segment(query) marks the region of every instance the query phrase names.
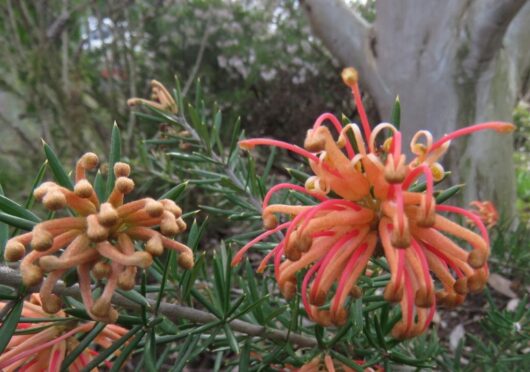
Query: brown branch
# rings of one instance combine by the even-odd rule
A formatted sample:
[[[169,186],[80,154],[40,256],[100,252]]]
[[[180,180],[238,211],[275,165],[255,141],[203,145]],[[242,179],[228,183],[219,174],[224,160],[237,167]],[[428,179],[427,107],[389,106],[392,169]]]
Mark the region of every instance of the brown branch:
[[[299,334],[282,330],[273,329],[239,320],[234,320],[228,323],[233,331],[239,332],[250,336],[264,338],[276,342],[289,342],[297,345],[301,347],[313,347],[317,345],[317,341],[313,338]],[[214,322],[220,319],[212,314],[204,311],[184,306],[162,302],[159,308],[159,312],[171,320],[176,321],[183,319],[189,320],[194,323],[203,324]],[[13,288],[20,288],[22,281],[19,272],[5,266],[0,266],[0,284],[6,285]],[[141,306],[118,294],[113,294],[112,303],[123,308],[135,311],[141,311]],[[81,298],[78,285],[66,288],[64,284],[60,283],[54,287],[54,293],[64,296],[69,296],[77,298]],[[26,292],[38,292],[39,287],[28,288]],[[153,310],[157,301],[147,299]]]

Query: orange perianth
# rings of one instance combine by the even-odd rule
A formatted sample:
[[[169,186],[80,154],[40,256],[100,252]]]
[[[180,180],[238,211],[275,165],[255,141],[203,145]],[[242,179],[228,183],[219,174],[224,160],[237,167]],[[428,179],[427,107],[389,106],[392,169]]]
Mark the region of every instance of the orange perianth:
[[[156,235],[159,235],[159,233],[149,228],[140,226],[135,226],[128,229],[127,230],[127,234],[132,238],[141,240],[146,241]]]
[[[118,247],[124,254],[129,255],[134,253],[135,251],[134,244],[129,235],[124,233],[120,233],[118,236]]]
[[[365,209],[358,211],[351,210],[335,211],[331,212],[319,217],[312,219],[303,230],[303,234],[310,234],[314,232],[326,230],[337,226],[346,225],[351,226],[367,224],[373,220],[374,216],[373,210]]]
[[[53,245],[45,251],[32,251],[25,256],[21,263],[21,266],[29,265],[39,258],[45,256],[50,255],[54,253],[68,244],[77,236],[82,232],[75,230],[70,230],[55,237],[53,241]]]
[[[325,365],[328,372],[335,372],[335,369],[332,358],[328,355],[327,354],[324,358]]]
[[[433,228],[428,228],[412,227],[412,232],[413,236],[421,240],[438,249],[446,255],[452,259],[455,259],[463,262],[467,262],[469,253],[460,247],[450,239],[444,235]]]
[[[424,195],[423,193],[404,191],[403,192],[403,200],[405,204],[408,204],[419,205],[422,203],[422,199]]]
[[[115,188],[114,188],[108,198],[107,201],[112,204],[115,208],[118,208],[123,205],[124,196],[125,195]]]
[[[63,187],[57,185],[57,189],[65,196],[68,207],[73,209],[80,214],[84,216],[97,212],[96,206],[88,199],[84,199],[78,196],[73,192]]]
[[[43,300],[42,308],[48,313],[53,314],[57,313],[61,307],[60,299],[52,293],[55,285],[60,278],[66,270],[57,270],[48,274],[48,275],[41,286],[39,292],[39,294]]]
[[[19,235],[11,239],[12,241],[16,241],[24,245],[24,246],[28,246],[32,238],[32,232],[28,232],[21,235]]]
[[[365,170],[367,178],[369,179],[374,188],[374,193],[376,198],[380,200],[386,200],[390,186],[388,182],[384,179],[384,166],[374,154],[370,154],[362,160],[362,164]]]
[[[368,228],[364,228],[359,231],[359,234],[348,241],[346,246],[345,246],[339,251],[328,265],[323,273],[321,278],[319,282],[319,291],[327,292],[331,287],[333,283],[338,277],[341,273],[348,259],[358,246],[363,239],[365,239],[369,229]]]
[[[296,215],[305,210],[312,208],[312,206],[292,206],[280,204],[272,204],[268,206],[263,210],[263,216],[269,215],[273,213],[279,213],[291,215]]]
[[[368,234],[368,235],[361,244],[367,244],[367,248],[362,253],[357,260],[350,275],[347,277],[339,297],[334,298],[333,303],[331,309],[332,315],[332,319],[334,314],[338,314],[338,310],[342,307],[346,299],[350,293],[354,285],[359,277],[365,269],[368,261],[372,255],[376,245],[377,241],[377,234],[373,232]]]
[[[143,268],[149,267],[152,263],[152,257],[149,253],[145,252],[136,252],[131,255],[125,255],[109,243],[105,241],[97,244],[96,247],[97,251],[103,256],[109,259],[114,262],[118,263],[125,266],[137,266]]]
[[[317,260],[323,256],[327,251],[332,243],[329,239],[321,238],[315,240],[308,252],[303,254],[301,258],[297,261],[292,261],[286,260],[280,267],[280,276],[278,282],[280,283],[291,280],[295,277],[297,272],[313,262]]]
[[[40,266],[46,271],[65,270],[77,266],[82,263],[87,263],[92,261],[99,257],[98,252],[92,248],[89,248],[81,252],[76,253],[75,255],[64,258],[63,257],[59,258],[55,256],[50,256],[42,257],[40,261],[41,261]]]
[[[50,232],[53,236],[60,234],[69,230],[80,229],[84,229],[86,226],[86,219],[82,217],[65,217],[53,219],[39,223],[36,227],[38,227]]]
[[[57,337],[61,334],[61,329],[57,327],[50,327],[38,333],[27,339],[16,347],[8,351],[3,353],[0,357],[0,364],[10,359],[14,356],[21,352],[44,343],[48,341],[52,340]]]
[[[479,262],[470,262],[472,266],[477,268],[483,266],[486,260],[489,255],[489,247],[488,245],[481,236],[463,227],[440,215],[436,215],[434,227],[440,230],[448,233],[464,240],[468,242],[474,249],[478,251],[481,257]],[[476,254],[472,255],[476,257]]]
[[[164,246],[166,248],[172,249],[178,252],[182,253],[186,253],[193,254],[193,251],[187,246],[181,243],[163,236],[161,234],[161,238]]]
[[[350,163],[349,167],[341,170],[342,179],[333,175],[324,173],[321,175],[326,177],[326,182],[329,183],[332,190],[345,199],[355,201],[365,197],[370,192],[370,184],[364,175],[355,170],[354,166]]]
[[[128,215],[135,212],[140,210],[143,209],[148,201],[152,201],[154,199],[147,198],[143,198],[145,199],[136,200],[122,205],[118,207],[117,208],[117,209],[119,216],[123,218]]]
[[[447,266],[442,263],[441,259],[431,252],[426,249],[424,252],[431,271],[433,271],[436,276],[441,282],[444,288],[449,291],[453,291],[453,287],[455,283],[455,279],[451,274]]]
[[[391,275],[391,282],[395,282],[398,269],[398,259],[397,252],[396,248],[392,246],[391,241],[391,232],[388,227],[392,225],[391,221],[388,217],[384,217],[380,220],[379,227],[379,234],[384,251],[384,253],[390,267]]]

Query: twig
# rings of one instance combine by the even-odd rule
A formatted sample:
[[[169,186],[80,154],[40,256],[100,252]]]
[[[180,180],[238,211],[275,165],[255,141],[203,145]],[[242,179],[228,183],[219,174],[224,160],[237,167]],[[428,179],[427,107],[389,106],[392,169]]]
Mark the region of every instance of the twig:
[[[207,25],[202,38],[200,43],[200,47],[197,55],[195,63],[189,75],[184,87],[182,91],[182,95],[185,96],[190,88],[195,78],[201,63],[209,34],[210,34],[210,30]]]
[[[228,323],[232,330],[255,337],[265,338],[277,342],[289,342],[297,345],[301,347],[313,347],[317,345],[317,341],[313,338],[291,332],[273,329],[239,320],[234,320]],[[159,313],[174,321],[185,319],[195,323],[204,324],[213,322],[219,320],[216,316],[207,312],[184,306],[162,302],[159,308]],[[21,287],[22,279],[18,271],[12,269],[6,266],[0,266],[0,284],[15,288]],[[53,292],[59,295],[81,298],[80,292],[78,286],[66,287],[63,283],[59,283],[54,288]],[[127,309],[137,311],[141,311],[141,307],[138,303],[133,302],[118,294],[114,294],[112,298],[112,303]],[[157,301],[146,299],[150,304],[153,311]],[[26,292],[38,292],[39,287],[28,288]]]

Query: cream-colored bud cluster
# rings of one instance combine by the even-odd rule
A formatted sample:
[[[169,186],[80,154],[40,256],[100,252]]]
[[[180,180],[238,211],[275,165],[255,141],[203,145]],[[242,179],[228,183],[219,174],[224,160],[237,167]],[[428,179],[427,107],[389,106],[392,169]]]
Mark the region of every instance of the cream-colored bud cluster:
[[[167,111],[171,112],[175,114],[178,112],[178,107],[175,101],[172,96],[166,88],[159,82],[155,80],[152,80],[151,83],[152,90],[151,95],[151,100],[148,100],[140,98],[132,98],[128,99],[127,104],[130,106],[136,106],[141,104],[145,104],[153,107],[159,110],[163,111]]]
[[[178,264],[185,269],[193,268],[194,258],[190,248],[172,239],[176,235],[186,230],[181,208],[170,199],[158,200],[146,198],[124,203],[124,196],[134,191],[134,182],[129,177],[131,169],[128,164],[119,162],[114,165],[115,185],[106,201],[101,203],[92,185],[86,178],[86,171],[96,169],[99,157],[92,153],[85,153],[76,164],[76,181],[73,191],[52,182],[45,182],[35,189],[34,196],[48,209],[54,211],[69,207],[77,216],[57,218],[37,224],[31,232],[14,237],[7,242],[4,258],[8,261],[21,261],[20,268],[24,284],[29,287],[42,283],[40,291],[44,309],[51,314],[61,310],[61,301],[53,292],[54,285],[71,268],[77,269],[82,297],[89,315],[96,320],[115,322],[118,312],[109,304],[116,287],[127,291],[134,287],[137,268],[147,269],[153,262],[153,257],[162,255],[165,248],[176,250],[179,254]],[[93,279],[106,281],[103,291],[96,301],[92,298],[91,285]],[[137,250],[136,242],[141,242],[142,249]],[[32,249],[27,255],[26,248]]]

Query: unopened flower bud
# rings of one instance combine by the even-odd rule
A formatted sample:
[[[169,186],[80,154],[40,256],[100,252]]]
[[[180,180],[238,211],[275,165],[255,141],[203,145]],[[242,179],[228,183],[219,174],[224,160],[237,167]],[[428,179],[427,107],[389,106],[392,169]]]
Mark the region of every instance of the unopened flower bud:
[[[118,275],[118,287],[123,290],[128,291],[128,290],[132,290],[135,286],[136,267],[128,267]]]
[[[118,221],[119,217],[118,213],[114,207],[109,203],[104,203],[100,205],[100,210],[97,216],[97,219],[100,225],[110,228],[111,227]]]
[[[96,168],[99,162],[98,156],[95,153],[91,152],[87,152],[80,158],[79,163],[82,167],[88,170],[92,170],[92,169]]]
[[[4,257],[7,262],[14,262],[20,260],[25,254],[25,248],[23,244],[15,240],[9,240],[6,245],[4,253]]]
[[[86,218],[87,224],[87,228],[86,233],[89,239],[94,242],[100,242],[105,241],[108,237],[109,230],[100,224],[96,215],[90,215]]]
[[[43,273],[41,269],[37,266],[30,264],[32,265],[21,265],[20,269],[22,277],[22,281],[24,285],[28,288],[38,285],[42,281],[43,277]]]
[[[131,169],[128,163],[118,162],[114,164],[114,173],[116,177],[127,177],[130,175]]]
[[[42,200],[43,203],[46,208],[53,211],[58,210],[65,207],[67,204],[66,198],[62,192],[57,189],[52,189],[45,194]]]
[[[162,241],[159,235],[157,234],[150,238],[147,242],[145,246],[145,251],[149,253],[154,256],[158,256],[162,255],[164,249]]]
[[[135,185],[134,184],[133,180],[127,177],[118,177],[116,180],[115,186],[118,191],[123,194],[127,194],[133,191]]]
[[[145,211],[152,217],[159,217],[163,214],[164,210],[164,208],[163,204],[157,201],[153,200],[149,200],[146,204],[145,207]]]
[[[53,244],[53,235],[48,231],[42,228],[40,228],[38,226],[34,228],[31,243],[30,243],[32,248],[37,251],[44,251],[50,248]]]
[[[106,278],[110,275],[111,271],[111,267],[108,263],[100,261],[98,261],[92,268],[92,273],[94,277],[98,280],[100,280]]]
[[[74,189],[74,193],[78,196],[82,198],[87,198],[91,197],[94,191],[92,186],[88,180],[84,179],[82,179],[75,184]]]
[[[46,313],[51,314],[55,314],[61,310],[62,301],[61,300],[58,296],[54,294],[51,294],[45,297],[42,297],[42,308]]]
[[[181,217],[182,213],[182,209],[173,201],[169,199],[164,199],[160,201],[165,209],[170,212],[177,218]]]
[[[137,266],[141,268],[147,268],[152,265],[153,260],[152,255],[147,252],[143,252],[139,251],[141,252],[136,252],[132,255],[135,261]]]
[[[105,318],[109,312],[110,308],[110,303],[107,299],[100,297],[94,303],[91,309],[92,313],[98,317]]]
[[[167,211],[164,211],[160,224],[160,229],[163,235],[168,236],[172,236],[177,234],[181,231],[177,223],[177,221],[174,215]]]
[[[178,263],[181,268],[186,269],[190,269],[194,266],[194,262],[193,255],[190,253],[189,253],[183,252],[185,253],[181,253],[178,258]]]

